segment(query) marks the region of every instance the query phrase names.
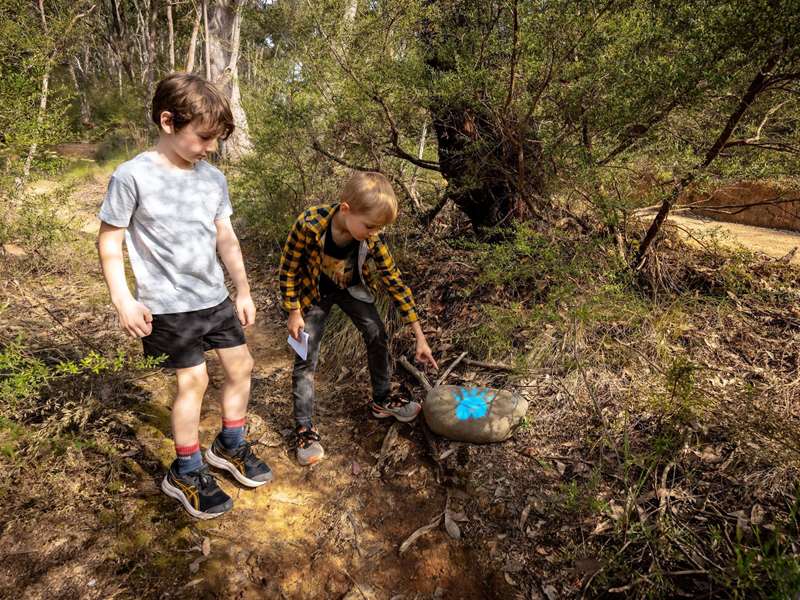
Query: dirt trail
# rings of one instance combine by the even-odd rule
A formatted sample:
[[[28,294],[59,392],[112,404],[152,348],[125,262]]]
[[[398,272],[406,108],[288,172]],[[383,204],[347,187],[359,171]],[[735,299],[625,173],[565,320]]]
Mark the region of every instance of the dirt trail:
[[[248,342],[256,361],[251,409],[251,433],[265,444],[259,451],[275,472],[275,482],[255,490],[240,487],[227,477],[219,476],[220,485],[234,498],[234,510],[220,519],[195,523],[196,529],[209,539],[211,551],[201,562],[193,587],[240,598],[343,598],[434,598],[490,598],[474,568],[467,545],[449,539],[443,531],[431,532],[401,558],[397,547],[415,530],[424,525],[443,509],[445,499],[413,433],[414,425],[396,425],[399,435],[386,461],[388,468],[376,471],[375,464],[390,425],[369,419],[364,399],[323,383],[320,387],[320,426],[328,457],[310,469],[297,466],[287,443],[291,420],[290,384],[291,358],[281,341],[285,338],[283,326],[264,320],[248,332]],[[214,356],[209,356],[210,385],[201,419],[201,445],[207,447],[220,427],[218,395],[223,375]],[[154,408],[166,418],[173,391],[173,380],[160,373],[145,384],[153,393]],[[155,441],[163,454],[162,465],[171,460],[170,443],[156,439],[142,440],[152,448]],[[171,513],[181,510],[168,501],[164,507]]]
[[[722,245],[730,248],[743,247],[754,252],[761,253],[774,258],[784,258],[794,249],[800,247],[800,233],[718,221],[683,214],[669,216],[668,220],[677,226],[690,243],[698,244],[698,240],[710,235],[715,236]],[[800,252],[795,252],[788,260],[794,264],[800,264]]]
[[[353,375],[336,384],[319,380],[317,418],[327,455],[325,460],[309,469],[297,465],[289,446],[292,423],[291,388],[292,353],[285,342],[286,332],[277,309],[260,306],[259,322],[247,331],[248,344],[255,359],[250,410],[250,437],[263,443],[253,449],[273,467],[274,482],[253,491],[216,472],[221,487],[234,498],[235,508],[221,518],[196,522],[156,487],[173,457],[169,420],[175,377],[160,371],[136,381],[132,394],[137,398],[124,422],[131,432],[130,440],[122,440],[129,472],[123,478],[139,491],[119,498],[121,508],[111,510],[69,508],[65,514],[80,514],[80,524],[53,515],[47,528],[19,521],[0,531],[0,541],[30,539],[24,544],[13,542],[9,555],[23,561],[0,572],[0,593],[4,582],[20,592],[15,597],[38,598],[57,597],[154,597],[332,599],[363,600],[481,599],[493,598],[467,540],[452,540],[441,527],[424,535],[402,556],[397,552],[402,541],[444,511],[446,490],[438,484],[418,425],[381,422],[368,416],[366,374],[353,382]],[[201,418],[201,447],[208,447],[220,426],[219,395],[223,376],[215,354],[208,354],[210,382]],[[100,180],[85,183],[78,191],[83,237],[93,240],[98,224],[94,215],[106,186]],[[57,304],[65,291],[56,279],[38,297]],[[55,570],[48,539],[66,540]],[[84,275],[97,293],[100,270],[92,267]],[[110,328],[112,316],[107,303],[95,312]],[[101,499],[112,490],[88,490],[91,497]],[[272,286],[274,282],[255,281],[254,288]],[[382,450],[391,427],[393,443]],[[79,305],[89,301],[73,295],[69,299]]]

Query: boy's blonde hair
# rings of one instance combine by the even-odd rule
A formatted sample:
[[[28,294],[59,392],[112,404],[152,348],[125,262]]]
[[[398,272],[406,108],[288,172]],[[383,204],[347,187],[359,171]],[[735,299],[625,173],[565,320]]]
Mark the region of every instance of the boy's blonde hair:
[[[382,173],[358,171],[354,173],[345,184],[340,195],[340,201],[348,204],[353,212],[357,214],[368,214],[380,220],[381,223],[387,224],[395,221],[398,213],[398,202],[389,180]]]

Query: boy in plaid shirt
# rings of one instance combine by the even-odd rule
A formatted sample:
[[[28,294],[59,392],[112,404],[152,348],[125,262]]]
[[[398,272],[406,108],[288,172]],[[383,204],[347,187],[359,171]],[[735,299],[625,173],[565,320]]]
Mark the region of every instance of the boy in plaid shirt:
[[[366,259],[373,259],[379,279],[391,296],[404,321],[411,324],[416,338],[416,359],[423,364],[438,368],[420,325],[411,291],[404,283],[388,249],[379,234],[385,226],[395,221],[399,205],[390,183],[383,175],[373,172],[356,172],[345,184],[337,204],[313,206],[299,216],[289,234],[280,262],[280,285],[283,307],[288,313],[288,331],[298,341],[303,330],[308,336],[308,353],[305,361],[296,355],[293,372],[293,396],[297,443],[297,459],[302,466],[318,462],[325,455],[318,432],[312,421],[314,405],[314,378],[322,335],[332,305],[338,305],[360,331],[366,344],[373,397],[370,407],[375,418],[394,418],[403,422],[413,421],[422,409],[419,403],[399,398],[389,398],[391,370],[386,330],[374,304],[374,297],[367,283],[375,280]]]

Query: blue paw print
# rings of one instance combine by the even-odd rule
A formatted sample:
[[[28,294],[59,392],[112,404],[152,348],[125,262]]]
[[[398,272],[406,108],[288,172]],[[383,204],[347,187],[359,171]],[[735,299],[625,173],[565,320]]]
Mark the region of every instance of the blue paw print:
[[[486,398],[488,390],[480,388],[461,388],[458,393],[458,403],[455,410],[456,417],[460,420],[479,419],[483,417],[487,414],[489,406]]]

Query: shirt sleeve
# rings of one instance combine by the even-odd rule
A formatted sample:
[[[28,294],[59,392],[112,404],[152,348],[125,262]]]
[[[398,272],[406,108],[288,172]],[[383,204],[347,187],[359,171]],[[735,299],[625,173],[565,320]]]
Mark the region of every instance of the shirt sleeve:
[[[394,261],[392,256],[383,240],[380,236],[375,239],[372,249],[372,256],[382,282],[391,296],[397,309],[406,323],[412,323],[418,320],[414,298],[409,287],[405,285],[401,278],[401,274]]]
[[[135,191],[129,183],[125,182],[122,176],[115,174],[110,179],[105,197],[98,215],[99,220],[116,227],[128,227],[132,216],[136,209],[137,205],[137,197]]]
[[[282,306],[284,310],[289,311],[301,308],[297,286],[299,274],[299,267],[306,247],[305,214],[303,212],[296,220],[288,236],[282,252],[279,269],[279,282],[282,300]]]
[[[229,217],[233,214],[233,211],[230,199],[228,187],[226,179],[222,176],[222,197],[215,216],[215,221]]]

